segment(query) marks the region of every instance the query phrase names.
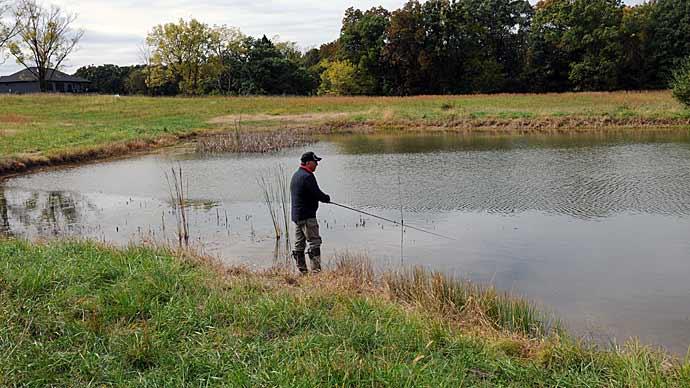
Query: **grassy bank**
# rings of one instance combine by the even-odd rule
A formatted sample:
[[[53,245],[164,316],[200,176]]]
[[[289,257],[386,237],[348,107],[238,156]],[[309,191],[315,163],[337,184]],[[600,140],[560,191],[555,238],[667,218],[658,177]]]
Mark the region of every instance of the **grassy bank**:
[[[233,129],[238,121],[248,130],[295,128],[332,132],[392,130],[416,130],[473,131],[510,133],[559,132],[641,128],[652,129],[685,127],[690,123],[690,114],[674,101],[669,91],[656,92],[578,93],[530,95],[435,96],[402,98],[344,97],[243,97],[167,98],[49,95],[0,96],[0,175],[42,166],[101,158],[173,143],[184,137],[205,133]]]
[[[342,261],[338,267],[317,277],[297,278],[284,272],[250,273],[240,270],[224,270],[195,259],[174,257],[170,253],[141,248],[115,250],[88,243],[52,243],[46,246],[8,240],[0,243],[0,385],[61,386],[115,385],[124,386],[319,386],[342,385],[403,387],[408,386],[564,386],[677,387],[690,385],[690,364],[677,365],[635,344],[618,353],[592,350],[553,336],[544,338],[535,328],[544,328],[543,317],[518,300],[512,304],[494,291],[478,290],[421,272],[375,278],[368,267]]]

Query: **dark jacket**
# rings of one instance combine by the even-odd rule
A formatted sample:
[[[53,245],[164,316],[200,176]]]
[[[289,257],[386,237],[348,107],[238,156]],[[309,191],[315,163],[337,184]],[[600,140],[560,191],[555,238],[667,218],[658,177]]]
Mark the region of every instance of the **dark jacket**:
[[[308,171],[303,168],[299,168],[294,174],[291,180],[290,186],[291,196],[291,204],[292,208],[291,214],[293,222],[297,222],[312,218],[316,218],[316,214],[319,201],[326,203],[330,202],[330,197],[321,191],[318,185],[314,174]]]

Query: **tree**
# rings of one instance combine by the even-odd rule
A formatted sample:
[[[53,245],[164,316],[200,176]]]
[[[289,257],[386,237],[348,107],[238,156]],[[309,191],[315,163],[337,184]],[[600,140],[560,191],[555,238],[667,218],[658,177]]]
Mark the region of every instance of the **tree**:
[[[667,87],[669,79],[674,71],[690,53],[690,0],[656,0],[650,4],[650,12],[648,24],[647,38],[644,45],[645,54],[648,59],[646,66],[647,74],[652,74],[653,78],[650,82],[653,87],[662,88]]]
[[[456,91],[490,92],[505,91],[523,91],[525,82],[522,78],[525,68],[528,39],[534,11],[528,0],[461,0],[451,7],[452,13],[444,17],[442,13],[440,18],[453,27],[450,31],[456,44],[454,48],[457,60],[462,62],[461,70],[463,75],[462,83]]]
[[[91,81],[91,86],[90,90],[100,93],[109,94],[126,94],[125,83],[130,71],[130,67],[121,67],[111,64],[96,66],[92,65],[79,68],[75,73],[76,76],[82,77]]]
[[[382,56],[390,70],[388,77],[391,83],[390,87],[391,93],[399,95],[420,94],[427,90],[428,78],[431,68],[430,54],[425,50],[427,32],[423,21],[422,6],[417,0],[406,2],[403,8],[397,10],[392,13],[389,26],[386,32],[386,43]]]
[[[129,73],[124,81],[124,86],[126,94],[133,95],[141,95],[149,93],[149,89],[147,83],[147,75],[144,67],[137,66],[139,67],[133,67]]]
[[[530,54],[531,73],[537,80],[536,84],[545,84],[547,90],[573,88],[577,90],[610,90],[618,87],[618,75],[619,63],[622,53],[620,27],[623,16],[623,5],[621,0],[545,0],[538,3],[532,27]]]
[[[621,36],[622,54],[619,64],[619,87],[623,89],[629,90],[653,88],[657,70],[650,67],[651,54],[648,50],[649,42],[649,30],[651,13],[656,3],[645,3],[632,7],[625,7],[620,30]]]
[[[12,21],[9,17],[13,12],[9,2],[10,1],[0,0],[0,55],[2,55],[3,50],[6,45],[18,32],[18,21],[16,18]],[[0,63],[4,62],[4,58],[0,56]]]
[[[221,26],[214,26],[210,34],[210,48],[212,55],[209,60],[205,77],[206,87],[206,91],[215,92],[222,94],[231,94],[234,90],[234,80],[233,73],[239,70],[241,57],[247,52],[243,44],[246,39],[246,37],[239,29],[223,25]]]
[[[202,69],[211,54],[211,29],[205,24],[193,19],[187,22],[181,18],[178,23],[170,23],[155,26],[147,38],[147,43],[152,49],[152,64],[159,70],[165,69],[165,77],[156,77],[151,79],[151,87],[160,86],[170,80],[174,82],[182,93],[193,95],[202,93]]]
[[[363,94],[381,94],[384,88],[385,66],[382,57],[383,49],[385,45],[385,33],[390,23],[390,13],[382,7],[376,7],[364,12],[353,8],[348,8],[345,13],[340,34],[340,44],[341,56],[355,66],[355,77]]]
[[[325,61],[322,64],[324,70],[321,76],[321,83],[318,90],[318,95],[353,95],[360,94],[362,91],[357,83],[356,68],[348,60],[342,61]]]
[[[318,85],[317,81],[307,69],[298,62],[291,61],[288,57],[287,53],[283,51],[265,36],[259,39],[249,37],[244,42],[246,53],[242,58],[241,70],[238,74],[238,94],[278,94],[303,95],[313,93]]]
[[[65,59],[72,53],[83,34],[83,30],[72,30],[71,26],[76,19],[76,15],[65,13],[61,8],[54,6],[47,8],[42,7],[34,0],[21,0],[17,6],[17,38],[9,44],[10,53],[26,68],[38,79],[41,91],[47,91],[47,80],[51,77],[54,70],[59,70]]]
[[[673,72],[670,85],[672,89],[674,97],[686,106],[690,108],[690,58],[686,58],[679,68]]]

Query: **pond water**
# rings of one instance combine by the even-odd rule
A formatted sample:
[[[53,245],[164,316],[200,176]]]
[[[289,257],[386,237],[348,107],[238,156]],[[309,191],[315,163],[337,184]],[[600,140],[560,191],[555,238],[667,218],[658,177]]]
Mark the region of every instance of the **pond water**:
[[[175,241],[175,221],[165,174],[179,165],[189,181],[190,233],[195,247],[229,262],[264,268],[285,257],[284,243],[276,245],[272,223],[256,179],[281,165],[290,176],[302,151],[311,149],[324,158],[317,171],[320,187],[338,202],[398,221],[402,212],[406,223],[455,238],[449,240],[407,229],[401,239],[400,227],[330,205],[322,205],[319,211],[326,259],[338,252],[366,252],[381,267],[420,265],[496,286],[531,299],[563,318],[574,333],[619,342],[635,335],[645,343],[658,345],[683,356],[690,344],[690,133],[674,134],[498,137],[445,135],[423,136],[397,135],[330,138],[307,147],[265,155],[200,155],[191,147],[182,147],[155,154],[12,178],[0,185],[0,231],[20,237],[81,236],[121,244],[144,239]]]

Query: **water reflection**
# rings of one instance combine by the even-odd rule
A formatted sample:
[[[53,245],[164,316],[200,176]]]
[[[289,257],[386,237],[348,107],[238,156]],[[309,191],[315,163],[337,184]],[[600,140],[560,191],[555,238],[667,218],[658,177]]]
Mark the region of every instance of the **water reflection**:
[[[0,232],[6,236],[41,236],[45,237],[67,235],[79,235],[82,230],[85,212],[93,213],[98,211],[97,207],[86,197],[77,193],[58,191],[51,191],[47,192],[35,191],[28,192],[10,191],[0,184]]]
[[[5,196],[5,192],[4,187],[0,184],[0,237],[4,236],[7,237],[11,237],[12,235],[9,222],[8,205]]]
[[[608,131],[599,133],[572,134],[556,135],[488,135],[439,133],[435,135],[362,135],[330,136],[327,141],[337,142],[341,147],[341,151],[348,154],[416,153],[437,152],[478,151],[504,150],[531,148],[538,148],[581,149],[587,147],[605,147],[616,145],[636,143],[653,144],[674,144],[683,143],[690,147],[690,131],[656,132],[631,131],[612,132]]]

